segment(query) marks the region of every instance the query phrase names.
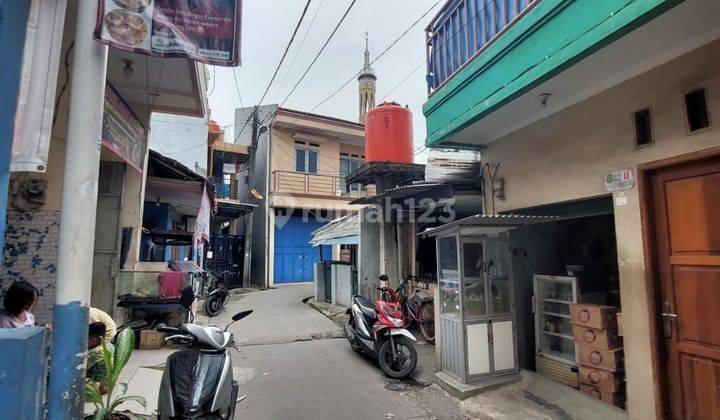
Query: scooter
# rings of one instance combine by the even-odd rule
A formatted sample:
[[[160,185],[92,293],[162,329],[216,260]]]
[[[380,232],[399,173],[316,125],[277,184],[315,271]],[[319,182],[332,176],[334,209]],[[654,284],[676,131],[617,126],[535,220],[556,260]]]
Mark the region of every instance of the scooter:
[[[204,312],[210,317],[216,316],[221,312],[225,305],[229,292],[227,285],[227,277],[230,273],[228,270],[213,279],[210,285],[209,290],[204,302]]]
[[[350,315],[348,323],[344,325],[344,333],[354,352],[363,352],[377,358],[380,367],[386,376],[395,379],[407,378],[414,373],[417,363],[417,354],[414,343],[418,340],[407,330],[399,297],[395,291],[388,287],[379,288],[381,299],[376,300],[375,307],[365,298],[359,295],[353,295],[351,307],[346,311]]]
[[[224,330],[214,326],[201,326],[193,324],[184,324],[177,328],[162,325],[157,326],[158,331],[172,334],[164,340],[190,348],[170,354],[161,381],[157,411],[158,419],[212,419],[233,420],[238,392],[238,384],[232,377],[231,349],[234,343],[233,334],[226,331],[230,325],[250,315],[253,311],[249,310],[238,313],[232,317],[232,322],[226,326]]]

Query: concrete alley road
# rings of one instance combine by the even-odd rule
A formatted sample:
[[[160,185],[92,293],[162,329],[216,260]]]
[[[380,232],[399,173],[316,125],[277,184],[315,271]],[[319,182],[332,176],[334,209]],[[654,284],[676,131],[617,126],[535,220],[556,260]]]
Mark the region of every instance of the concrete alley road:
[[[418,406],[402,392],[385,390],[387,381],[374,361],[354,353],[345,339],[319,339],[323,337],[340,336],[341,330],[334,323],[302,302],[303,298],[311,296],[313,292],[312,285],[293,285],[252,293],[228,305],[227,311],[211,322],[221,325],[235,313],[247,309],[254,309],[254,314],[230,327],[238,344],[239,353],[234,353],[235,376],[240,384],[240,395],[247,395],[237,406],[236,419],[385,419],[419,419],[432,418],[427,411]]]

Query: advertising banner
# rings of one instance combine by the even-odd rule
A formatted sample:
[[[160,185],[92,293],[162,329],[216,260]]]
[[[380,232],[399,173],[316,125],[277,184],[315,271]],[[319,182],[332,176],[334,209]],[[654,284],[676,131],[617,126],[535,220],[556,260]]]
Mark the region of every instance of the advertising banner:
[[[242,0],[99,0],[97,23],[94,34],[96,40],[114,47],[136,53],[160,57],[185,57],[212,65],[225,66],[236,66],[240,64],[241,13]]]
[[[114,152],[117,156],[140,172],[143,172],[145,156],[147,149],[145,130],[134,114],[111,85],[106,86],[102,131],[102,145]]]

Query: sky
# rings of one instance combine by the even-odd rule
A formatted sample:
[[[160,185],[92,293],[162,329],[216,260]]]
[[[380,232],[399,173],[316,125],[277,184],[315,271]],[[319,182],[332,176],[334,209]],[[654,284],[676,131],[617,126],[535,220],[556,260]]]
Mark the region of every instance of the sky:
[[[365,31],[369,32],[370,56],[372,60],[436,3],[439,3],[391,49],[373,65],[377,76],[377,101],[393,101],[409,106],[413,114],[415,148],[421,148],[425,139],[425,123],[422,114],[422,105],[427,99],[425,76],[425,27],[445,2],[434,0],[357,0],[353,8],[310,72],[283,106],[287,108],[310,111],[352,77],[362,68],[365,45]],[[234,108],[253,106],[259,101],[302,13],[306,0],[245,0],[243,7],[241,66],[235,69],[239,90],[235,85],[232,68],[209,67],[210,79],[208,88],[211,118],[226,127],[226,138],[233,138]],[[349,5],[352,0],[312,0],[309,10],[284,63],[263,104],[280,103],[287,95],[311,62]],[[356,121],[358,117],[358,84],[355,78],[333,98],[312,112]],[[424,162],[424,153],[416,157]],[[316,19],[310,28],[310,23],[317,12]],[[391,92],[406,77],[406,81]]]
[[[311,70],[283,106],[289,108],[356,121],[358,117],[359,99],[356,75],[363,67],[366,30],[369,34],[370,57],[372,61],[425,13],[423,18],[372,66],[377,77],[377,102],[392,101],[411,107],[417,163],[426,163],[427,152],[423,147],[426,133],[422,107],[427,98],[425,78],[425,28],[446,1],[442,0],[357,0],[349,14]],[[209,80],[208,85],[210,117],[226,128],[226,141],[235,138],[234,113],[236,108],[254,106],[260,100],[285,49],[307,0],[245,0],[243,5],[241,65],[235,69],[208,65]],[[350,4],[352,0],[312,0],[306,16],[293,44],[263,104],[282,103],[312,61]],[[207,137],[207,123],[203,119],[154,113],[151,120],[150,147],[167,156],[177,160],[191,169],[207,167],[202,147]],[[350,82],[334,97],[313,111],[316,106],[352,78]]]

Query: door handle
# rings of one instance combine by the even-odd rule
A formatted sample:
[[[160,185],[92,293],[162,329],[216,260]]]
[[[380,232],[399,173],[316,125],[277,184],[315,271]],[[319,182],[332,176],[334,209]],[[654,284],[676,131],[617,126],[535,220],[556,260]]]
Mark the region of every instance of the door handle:
[[[668,302],[663,302],[662,308],[663,310],[661,314],[662,318],[663,330],[665,338],[672,338],[672,329],[671,320],[678,318],[678,315],[672,312],[672,308]]]

